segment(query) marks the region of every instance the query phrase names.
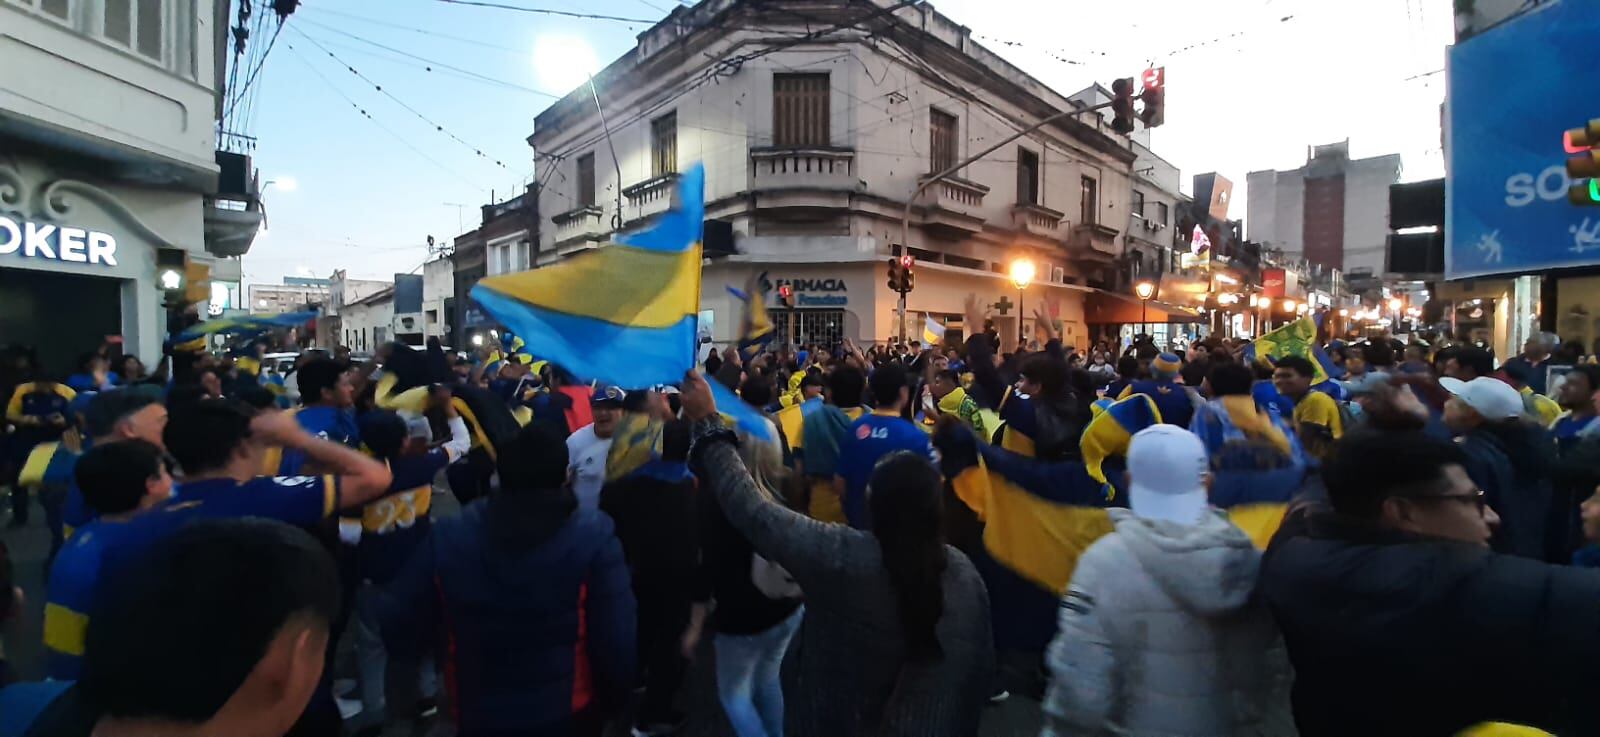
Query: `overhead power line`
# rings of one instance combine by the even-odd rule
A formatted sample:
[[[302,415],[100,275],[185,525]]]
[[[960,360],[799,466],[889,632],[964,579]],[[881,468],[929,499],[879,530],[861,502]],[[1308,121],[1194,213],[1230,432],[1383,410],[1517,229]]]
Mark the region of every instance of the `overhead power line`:
[[[472,45],[483,48],[494,49],[525,56],[529,53],[528,49],[495,44],[484,40],[452,35],[428,29],[420,28],[355,14],[332,10],[321,6],[311,6],[309,9],[318,14],[324,13],[362,22],[411,32],[431,37],[444,39]]]
[[[564,96],[555,94],[509,81],[496,78],[473,71],[416,55],[410,52],[373,41],[358,35],[314,21],[307,20],[305,22],[324,30],[347,37],[359,42],[444,69],[450,70],[480,80],[536,94],[554,99],[560,99]]]
[[[402,100],[340,58],[315,39],[296,27],[294,30],[311,43],[320,49],[336,62],[356,76],[424,122],[463,146],[473,151],[478,157],[491,162],[503,169],[507,168],[503,162],[486,154],[479,148],[469,143]]]
[[[534,8],[480,0],[436,0],[440,2],[455,5],[488,8],[535,14],[540,14],[587,19],[604,20],[628,23],[652,25],[664,21],[653,19],[647,19],[601,14],[595,14],[546,8]],[[688,25],[680,22],[676,25]]]
[[[293,47],[292,43],[286,41],[286,45],[297,59],[307,66],[313,74],[349,104],[357,113],[401,143],[420,157],[472,187],[480,191],[484,189],[460,173],[429,155],[397,133],[380,122],[361,105],[345,93]]]

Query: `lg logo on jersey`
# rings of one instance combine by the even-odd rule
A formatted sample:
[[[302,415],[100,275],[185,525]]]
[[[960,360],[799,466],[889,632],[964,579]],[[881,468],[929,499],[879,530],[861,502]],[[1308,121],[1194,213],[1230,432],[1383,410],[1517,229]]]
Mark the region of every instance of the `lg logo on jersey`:
[[[862,425],[857,429],[856,434],[857,438],[863,440],[870,439],[886,439],[890,436],[887,428],[879,427],[874,428],[866,425]]]
[[[1534,202],[1535,198],[1547,201],[1565,200],[1571,183],[1563,163],[1548,167],[1536,176],[1528,173],[1516,173],[1507,178],[1505,203],[1511,207],[1522,207]]]

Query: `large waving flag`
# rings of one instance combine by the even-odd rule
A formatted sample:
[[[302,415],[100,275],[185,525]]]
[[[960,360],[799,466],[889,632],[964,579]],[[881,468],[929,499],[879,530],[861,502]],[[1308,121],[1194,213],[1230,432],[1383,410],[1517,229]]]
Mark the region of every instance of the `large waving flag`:
[[[631,388],[678,382],[694,360],[699,299],[704,170],[698,166],[683,174],[680,183],[681,204],[662,214],[649,228],[619,237],[618,242],[578,254],[557,265],[483,279],[471,290],[471,298],[523,340],[530,350],[582,377]]]
[[[647,228],[618,237],[617,242],[578,254],[557,265],[483,279],[471,290],[472,299],[523,340],[529,352],[561,366],[579,378],[630,388],[679,383],[695,362],[701,281],[701,238],[704,210],[704,168],[697,164],[679,177],[679,201]],[[720,409],[763,437],[770,435],[769,424],[718,382],[711,382]]]
[[[1312,363],[1314,372],[1312,384],[1317,384],[1332,378],[1340,378],[1345,372],[1333,364],[1317,343],[1317,326],[1311,318],[1304,317],[1264,334],[1244,349],[1244,360],[1252,363],[1262,357],[1272,361],[1285,356],[1294,355],[1304,357]]]
[[[318,314],[314,311],[279,314],[255,314],[229,318],[222,318],[200,322],[170,337],[170,344],[179,350],[204,350],[204,336],[216,334],[253,337],[275,329],[301,327],[315,319]]]

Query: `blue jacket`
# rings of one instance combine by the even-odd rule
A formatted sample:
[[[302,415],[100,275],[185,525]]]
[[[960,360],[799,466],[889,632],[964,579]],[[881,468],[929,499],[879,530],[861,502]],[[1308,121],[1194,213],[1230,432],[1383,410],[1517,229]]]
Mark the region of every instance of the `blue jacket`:
[[[591,706],[607,710],[623,702],[633,685],[636,654],[636,610],[627,565],[611,519],[600,511],[579,509],[570,493],[539,492],[509,496],[497,495],[468,504],[457,517],[440,519],[392,584],[383,620],[388,640],[399,645],[424,641],[428,630],[440,636],[439,656],[460,734],[558,734],[564,732],[574,713]]]

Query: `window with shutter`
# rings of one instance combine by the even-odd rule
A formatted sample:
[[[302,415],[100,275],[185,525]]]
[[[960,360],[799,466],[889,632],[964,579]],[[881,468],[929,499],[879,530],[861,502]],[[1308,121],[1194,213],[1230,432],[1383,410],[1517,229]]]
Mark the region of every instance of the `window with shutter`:
[[[652,177],[658,177],[677,172],[677,122],[675,112],[654,119],[651,124],[652,134]]]
[[[1097,187],[1097,181],[1092,177],[1085,176],[1081,178],[1080,224],[1091,225],[1097,223],[1098,200]]]
[[[957,117],[936,109],[930,109],[930,162],[931,173],[939,173],[951,167],[956,163],[959,131],[959,121]]]
[[[596,202],[595,157],[592,152],[579,157],[576,162],[577,172],[577,203],[579,207],[593,207]]]
[[[1017,174],[1018,178],[1017,189],[1017,203],[1022,204],[1039,204],[1039,155],[1024,148],[1019,148]]]
[[[830,79],[827,73],[809,74],[774,74],[773,79],[773,145],[780,148],[823,147],[831,145],[830,112]]]

